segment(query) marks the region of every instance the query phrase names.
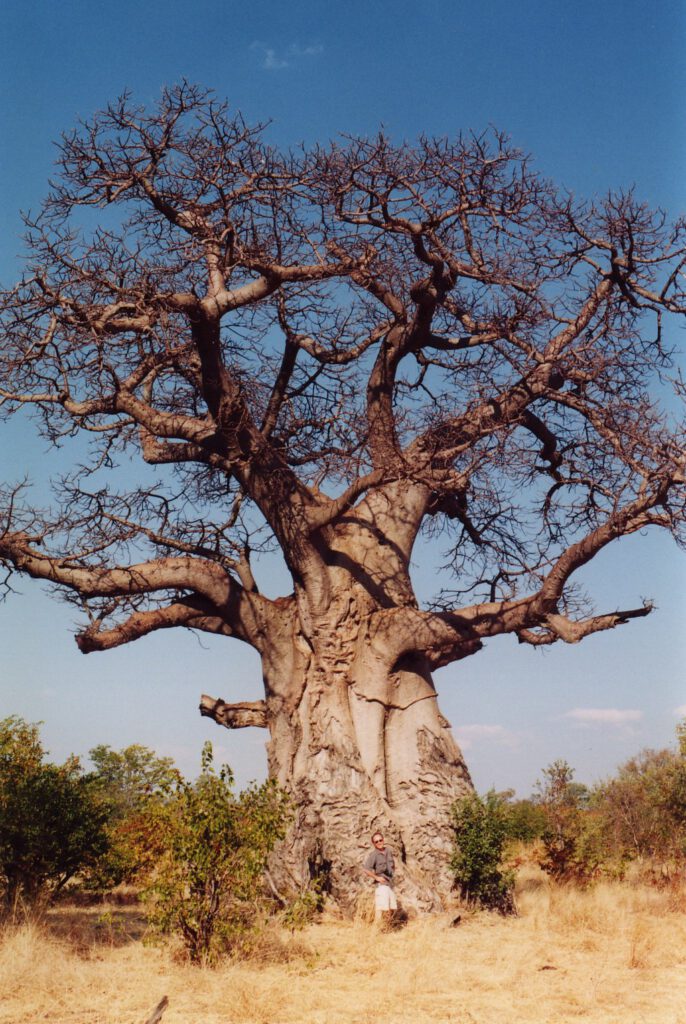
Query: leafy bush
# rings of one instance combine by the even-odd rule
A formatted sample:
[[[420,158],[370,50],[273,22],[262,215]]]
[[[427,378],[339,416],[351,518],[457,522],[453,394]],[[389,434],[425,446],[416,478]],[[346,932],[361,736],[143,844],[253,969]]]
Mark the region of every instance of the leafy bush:
[[[104,855],[108,847],[106,827],[107,813],[97,798],[91,777],[84,774],[77,759],[71,758],[61,766],[44,762],[45,752],[40,741],[38,727],[13,716],[0,721],[0,885],[3,901],[3,916],[11,918],[39,914],[70,879]]]
[[[585,884],[598,876],[607,858],[608,853],[601,823],[595,808],[594,793],[584,785],[573,782],[574,770],[565,760],[557,760],[543,770],[543,782],[538,784],[537,800],[543,812],[546,823],[542,836],[544,853],[539,862],[542,869],[558,882],[575,881]]]
[[[547,822],[545,814],[541,806],[531,799],[513,799],[514,790],[507,790],[500,794],[504,801],[504,809],[506,813],[507,827],[507,834],[509,839],[523,843],[531,843],[542,836],[545,830]]]
[[[508,816],[505,801],[502,796],[491,790],[483,797],[473,793],[456,802],[453,808],[453,825],[455,837],[455,850],[450,864],[462,897],[471,903],[506,914],[515,912],[513,891],[514,883],[514,873],[503,868],[504,847],[508,839]]]
[[[321,879],[315,878],[309,884],[287,901],[280,915],[281,924],[292,932],[303,928],[312,921],[322,909],[324,902]]]
[[[670,865],[680,870],[686,858],[686,722],[677,727],[678,750],[644,750],[621,766],[616,775],[598,786],[594,795],[595,804],[609,848],[616,859],[651,861],[663,871],[669,873]]]
[[[117,752],[106,745],[100,745],[90,750],[90,758],[94,766],[92,777],[97,794],[107,814],[109,847],[107,853],[92,866],[84,880],[89,889],[106,890],[118,884],[135,882],[152,870],[162,853],[159,819],[163,812],[163,804],[181,777],[171,758],[160,757],[144,746],[133,744]]]
[[[217,775],[213,767],[212,747],[208,742],[203,749],[201,774],[195,783],[179,780],[159,819],[160,835],[163,851],[155,878],[146,893],[151,909],[150,923],[158,933],[179,935],[192,963],[213,963],[224,953],[237,949],[258,925],[264,904],[262,896],[263,876],[268,856],[277,841],[284,836],[289,813],[288,797],[271,781],[253,786],[237,795],[233,794],[233,779],[229,768],[223,765]]]

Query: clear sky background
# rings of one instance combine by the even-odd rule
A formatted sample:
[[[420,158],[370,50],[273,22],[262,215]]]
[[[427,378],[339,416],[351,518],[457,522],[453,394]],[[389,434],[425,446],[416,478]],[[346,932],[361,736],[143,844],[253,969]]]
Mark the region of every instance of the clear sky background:
[[[342,133],[373,134],[381,123],[396,140],[495,127],[507,131],[544,174],[583,197],[635,183],[640,197],[677,215],[686,211],[686,7],[681,0],[481,0],[375,0],[237,3],[232,0],[117,0],[2,0],[0,85],[0,280],[7,285],[19,275],[22,230],[18,211],[38,207],[55,159],[54,139],[128,88],[141,103],[155,103],[162,86],[184,78],[212,88],[252,121],[271,119],[270,139],[281,145],[326,141]],[[481,654],[437,673],[441,708],[454,725],[478,789],[513,787],[526,796],[545,765],[562,756],[574,766],[581,782],[598,780],[642,747],[671,744],[678,716],[686,713],[686,559],[666,536],[632,536],[588,568],[584,578],[602,611],[637,606],[643,596],[656,600],[653,615],[572,647],[559,645],[544,652],[518,646],[514,638],[493,639]],[[111,652],[81,656],[73,642],[74,612],[30,580],[21,580],[16,594],[0,607],[0,716],[13,713],[43,724],[44,741],[56,760],[106,742],[117,748],[138,741],[174,758],[187,775],[197,772],[203,740],[213,739],[217,756],[231,764],[240,783],[265,774],[264,733],[256,728],[229,733],[197,715],[201,692],[234,701],[262,696],[259,659],[241,643],[167,631]],[[69,455],[49,453],[24,420],[0,431],[0,479],[43,478]],[[418,551],[414,574],[420,595],[430,594],[437,551]],[[277,565],[263,564],[261,584],[270,596],[290,589]]]

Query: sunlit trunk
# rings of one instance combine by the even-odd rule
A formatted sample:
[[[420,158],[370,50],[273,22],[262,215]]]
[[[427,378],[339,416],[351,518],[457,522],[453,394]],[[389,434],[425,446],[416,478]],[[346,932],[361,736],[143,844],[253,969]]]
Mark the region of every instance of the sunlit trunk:
[[[293,796],[297,809],[295,821],[274,870],[285,882],[300,885],[311,875],[322,873],[336,901],[350,907],[368,883],[361,871],[373,830],[381,830],[396,853],[398,895],[408,907],[437,910],[450,894],[451,880],[448,866],[451,850],[450,808],[454,801],[471,789],[470,778],[449,726],[438,710],[436,695],[425,660],[420,655],[396,665],[371,625],[374,610],[367,591],[349,582],[338,589],[308,639],[300,630],[297,615],[285,617],[264,658],[270,772]]]

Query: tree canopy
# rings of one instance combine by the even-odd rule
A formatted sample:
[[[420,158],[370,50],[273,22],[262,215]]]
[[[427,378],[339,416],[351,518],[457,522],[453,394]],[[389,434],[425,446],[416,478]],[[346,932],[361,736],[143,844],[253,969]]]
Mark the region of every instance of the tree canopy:
[[[28,511],[15,488],[7,488],[0,554],[6,566],[64,585],[85,599],[91,620],[78,636],[82,650],[107,648],[163,626],[184,625],[254,639],[261,607],[248,556],[266,542],[262,528],[278,541],[295,580],[306,577],[326,592],[319,564],[327,528],[344,520],[359,499],[397,482],[408,497],[407,530],[413,537],[419,520],[450,534],[457,583],[451,599],[474,593],[482,603],[461,611],[461,620],[479,635],[512,630],[530,644],[576,640],[648,609],[579,616],[570,585],[574,572],[614,538],[654,524],[682,534],[683,436],[656,406],[649,384],[671,366],[662,328],[665,315],[683,313],[684,223],[670,226],[629,192],[587,204],[557,192],[501,134],[395,145],[383,135],[282,154],[208,93],[185,84],[165,92],[158,110],[147,114],[126,96],[61,141],[60,173],[38,217],[27,219],[30,268],[20,285],[3,294],[1,392],[6,414],[27,403],[39,410],[44,434],[55,443],[80,430],[91,434],[93,461],[62,480],[51,512]],[[94,472],[135,451],[150,465],[174,467],[171,475],[117,492]],[[437,663],[466,652],[464,631],[443,615],[433,619]],[[126,554],[148,546],[154,557],[131,564]]]

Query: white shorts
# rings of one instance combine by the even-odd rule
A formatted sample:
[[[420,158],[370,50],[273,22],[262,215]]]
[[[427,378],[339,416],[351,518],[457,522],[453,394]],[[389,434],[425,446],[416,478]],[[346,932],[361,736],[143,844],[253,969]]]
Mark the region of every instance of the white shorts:
[[[390,885],[380,883],[376,885],[375,896],[375,909],[379,911],[388,911],[397,909],[397,902],[395,894]]]

